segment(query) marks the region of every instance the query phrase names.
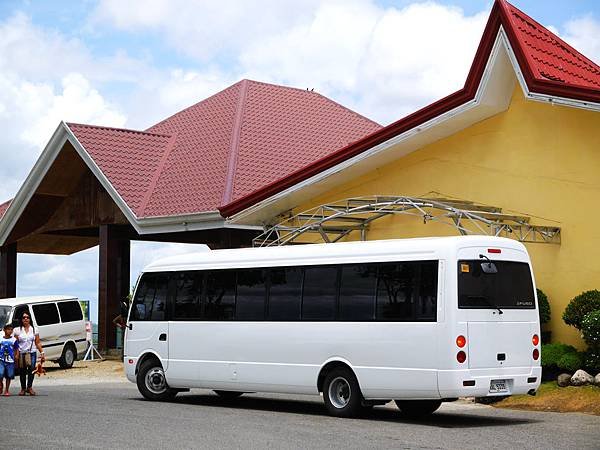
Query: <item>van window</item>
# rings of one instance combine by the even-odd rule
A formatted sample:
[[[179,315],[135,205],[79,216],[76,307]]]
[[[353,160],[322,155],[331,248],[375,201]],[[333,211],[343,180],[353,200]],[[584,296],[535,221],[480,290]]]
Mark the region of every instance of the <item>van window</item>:
[[[218,271],[211,271],[206,274],[206,285],[204,297],[204,318],[207,320],[233,320],[235,309],[236,277],[236,272],[232,270],[222,270]]]
[[[48,303],[44,304],[40,304],[32,305],[33,313],[35,317],[35,320],[38,326],[50,325],[59,323],[59,316],[57,308],[55,303]]]
[[[0,327],[3,327],[7,322],[9,314],[12,308],[9,306],[0,306]]]
[[[201,318],[201,301],[202,283],[203,277],[201,273],[197,272],[183,272],[172,275],[175,281],[174,308],[174,319],[187,320],[196,320]]]
[[[372,264],[343,265],[340,284],[339,303],[339,314],[338,319],[344,321],[367,321],[374,320],[375,312],[375,294],[377,282],[377,266]]]
[[[303,278],[302,268],[298,267],[288,267],[286,268],[274,268],[270,270],[270,283],[268,313],[269,320],[278,321],[299,321],[301,317],[302,282]]]
[[[336,314],[336,295],[338,266],[323,266],[321,267],[308,267],[305,269],[303,293],[302,306],[302,320],[335,320]]]
[[[239,271],[237,275],[237,286],[236,309],[235,316],[236,320],[264,320],[266,292],[266,271],[262,269],[245,269]]]
[[[58,308],[60,313],[61,323],[70,322],[82,320],[83,318],[81,307],[78,301],[68,301],[66,302],[61,302],[57,303]]]

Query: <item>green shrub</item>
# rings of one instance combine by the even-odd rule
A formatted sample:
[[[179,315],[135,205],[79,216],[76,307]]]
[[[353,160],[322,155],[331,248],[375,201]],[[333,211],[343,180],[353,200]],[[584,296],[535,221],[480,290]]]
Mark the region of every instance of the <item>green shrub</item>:
[[[596,310],[600,310],[600,291],[596,290],[589,290],[591,291],[586,291],[573,298],[567,306],[563,314],[563,319],[566,324],[573,326],[581,331],[581,322],[586,314]]]
[[[589,349],[585,354],[585,367],[589,370],[594,373],[600,373],[600,349],[596,348],[597,349]]]
[[[572,352],[564,354],[559,360],[557,364],[558,368],[564,370],[568,372],[574,372],[584,367],[585,363],[585,357],[584,353],[580,352]]]
[[[546,344],[542,345],[541,350],[541,363],[542,367],[548,368],[555,367],[559,367],[559,362],[563,356],[573,353],[577,352],[575,348],[569,345],[558,343],[552,344]]]
[[[551,310],[547,295],[541,290],[537,288],[537,296],[538,300],[539,314],[540,324],[544,324],[549,322],[551,317]]]
[[[582,335],[586,343],[591,347],[600,347],[600,308],[599,310],[593,311],[584,316],[581,322],[581,327]]]

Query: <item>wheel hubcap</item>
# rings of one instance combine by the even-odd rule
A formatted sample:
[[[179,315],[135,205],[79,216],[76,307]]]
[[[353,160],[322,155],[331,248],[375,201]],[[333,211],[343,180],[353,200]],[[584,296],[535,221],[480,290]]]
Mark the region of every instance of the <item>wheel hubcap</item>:
[[[74,358],[73,352],[71,349],[67,349],[66,353],[65,354],[65,362],[69,365],[73,364]]]
[[[146,375],[145,380],[146,387],[154,394],[160,394],[164,392],[167,388],[164,373],[162,368],[156,367],[149,370]]]
[[[328,392],[330,401],[335,407],[340,409],[345,407],[350,400],[351,394],[351,389],[349,384],[347,380],[341,377],[337,377],[330,383]]]

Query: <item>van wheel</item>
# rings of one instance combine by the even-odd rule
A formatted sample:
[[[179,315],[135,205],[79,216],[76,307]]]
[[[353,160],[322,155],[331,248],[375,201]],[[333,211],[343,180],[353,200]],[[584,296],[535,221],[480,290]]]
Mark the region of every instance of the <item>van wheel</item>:
[[[72,344],[68,344],[63,350],[61,357],[58,361],[59,365],[62,369],[68,369],[72,367],[74,362],[76,359],[76,351]]]
[[[354,374],[350,369],[340,367],[332,370],[326,376],[323,385],[323,395],[325,406],[330,414],[337,417],[354,417],[360,414],[362,410],[362,396],[358,382]]]
[[[441,400],[395,400],[396,406],[400,409],[402,413],[408,417],[414,418],[418,418],[430,415],[438,409],[441,405]]]
[[[143,362],[138,372],[136,380],[139,392],[147,399],[158,401],[171,399],[177,394],[176,390],[169,388],[162,366],[158,360],[153,358]]]
[[[238,398],[242,395],[243,395],[243,392],[230,391],[218,390],[214,390],[215,393],[220,397],[227,400],[232,400]]]

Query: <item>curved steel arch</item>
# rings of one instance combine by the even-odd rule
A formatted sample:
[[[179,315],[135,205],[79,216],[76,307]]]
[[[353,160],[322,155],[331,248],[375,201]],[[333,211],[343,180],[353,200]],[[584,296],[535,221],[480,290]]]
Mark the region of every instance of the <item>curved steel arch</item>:
[[[316,234],[321,242],[337,242],[355,231],[360,233],[361,240],[365,240],[369,224],[376,220],[391,215],[403,215],[419,217],[425,223],[432,221],[443,223],[452,226],[462,235],[473,234],[508,237],[524,242],[549,243],[560,244],[560,228],[555,226],[529,225],[530,217],[503,213],[500,208],[477,204],[469,201],[446,199],[419,198],[400,196],[377,196],[344,199],[330,204],[325,204],[286,218],[274,226],[266,227],[264,232],[252,241],[255,247],[259,247],[306,243],[297,239],[308,234]]]

